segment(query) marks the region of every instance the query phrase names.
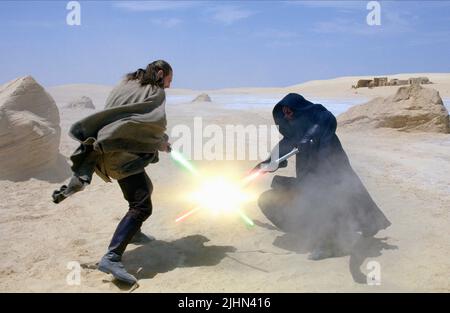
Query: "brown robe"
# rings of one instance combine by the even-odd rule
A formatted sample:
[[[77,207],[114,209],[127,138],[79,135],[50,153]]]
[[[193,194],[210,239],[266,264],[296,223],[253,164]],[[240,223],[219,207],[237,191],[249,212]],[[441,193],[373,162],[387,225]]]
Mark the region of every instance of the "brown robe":
[[[110,182],[110,178],[119,179],[144,171],[145,166],[158,161],[158,151],[169,138],[166,134],[165,95],[164,89],[152,85],[141,86],[138,81],[124,81],[112,90],[106,102],[105,110],[91,115],[75,123],[70,130],[70,135],[80,143],[78,149],[72,154],[71,159],[73,163],[72,168],[74,174],[90,181],[94,170],[103,180]]]

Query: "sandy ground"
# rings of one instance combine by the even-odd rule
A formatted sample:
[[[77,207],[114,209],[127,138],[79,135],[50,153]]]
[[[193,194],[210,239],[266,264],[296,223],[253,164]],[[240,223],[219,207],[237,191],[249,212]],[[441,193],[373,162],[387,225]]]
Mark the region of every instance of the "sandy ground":
[[[173,220],[187,208],[182,196],[191,182],[191,177],[174,164],[168,155],[161,155],[160,163],[148,166],[147,171],[155,186],[153,197],[154,213],[143,227],[143,231],[154,236],[157,240],[144,245],[130,245],[124,257],[124,262],[129,270],[138,277],[140,286],[135,292],[262,292],[345,291],[368,292],[395,291],[450,291],[450,238],[448,230],[450,225],[450,135],[417,133],[411,134],[382,130],[363,133],[353,133],[339,130],[338,134],[353,166],[377,203],[393,224],[372,239],[359,239],[350,255],[318,261],[310,261],[302,247],[302,239],[289,236],[275,229],[260,212],[255,202],[250,202],[244,209],[257,225],[248,229],[238,217],[221,220],[200,213],[177,225]],[[115,227],[128,208],[117,183],[108,184],[96,178],[89,188],[58,205],[51,204],[50,195],[67,177],[61,177],[52,182],[33,178],[22,182],[0,181],[0,237],[0,291],[77,291],[128,292],[128,287],[113,282],[110,276],[95,270],[95,264],[104,253]],[[204,124],[272,124],[270,110],[248,111],[225,110],[212,104],[185,104],[167,108],[170,129],[180,123],[190,125],[194,116],[202,116]],[[49,89],[60,107],[79,93],[92,97],[96,106],[103,101],[110,87],[104,86],[98,89],[91,86],[74,85]],[[68,157],[77,144],[66,133],[72,123],[93,111],[60,109],[62,128],[61,153]],[[235,171],[245,173],[255,162],[196,162],[195,167]],[[351,93],[341,86],[353,80],[343,77],[324,89],[323,97],[352,97]],[[378,261],[381,267],[381,286],[366,285],[367,264],[371,261]],[[81,285],[67,285],[66,278],[70,271],[66,266],[72,260],[82,265]],[[441,94],[449,95],[450,78],[429,75],[432,81],[439,81]],[[271,174],[256,182],[252,188],[258,194],[268,188],[271,178]],[[302,87],[291,87],[298,91],[304,87],[313,95],[317,81]],[[293,175],[294,162],[290,162],[289,167],[277,173]],[[372,92],[385,92],[376,88],[365,91],[370,97]],[[247,93],[260,92],[248,89]]]

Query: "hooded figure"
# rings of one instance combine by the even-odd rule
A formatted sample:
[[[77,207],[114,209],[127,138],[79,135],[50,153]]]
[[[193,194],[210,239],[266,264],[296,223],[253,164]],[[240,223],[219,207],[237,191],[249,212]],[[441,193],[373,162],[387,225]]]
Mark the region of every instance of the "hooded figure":
[[[170,152],[171,148],[166,134],[165,93],[164,88],[169,88],[172,78],[172,69],[167,62],[159,60],[149,64],[145,70],[141,69],[127,75],[125,80],[112,90],[107,100],[104,111],[93,114],[75,123],[70,130],[70,135],[81,144],[71,156],[73,176],[68,184],[55,191],[52,196],[54,202],[58,203],[89,185],[95,173],[108,183],[113,179],[117,180],[125,199],[129,203],[128,211],[118,225],[109,245],[108,250],[99,263],[98,269],[106,273],[110,273],[116,278],[126,283],[133,284],[137,281],[135,277],[127,272],[121,262],[122,256],[128,244],[133,241],[150,240],[140,232],[141,225],[152,214],[152,207],[151,196],[153,188],[152,182],[145,172],[145,168],[148,164],[158,162],[158,151]]]
[[[307,246],[311,252],[310,259],[319,259],[346,254],[351,245],[352,236],[359,231],[364,236],[373,236],[380,230],[388,227],[390,223],[372,199],[361,181],[351,166],[348,158],[335,132],[337,125],[335,117],[322,105],[309,102],[300,95],[291,93],[284,97],[273,109],[273,118],[283,137],[269,159],[259,164],[257,168],[271,172],[277,169],[266,167],[271,161],[297,148],[299,152],[296,156],[296,178],[277,176],[273,178],[271,189],[260,196],[258,203],[263,213],[275,226],[288,233],[296,233],[307,241]],[[288,163],[284,161],[278,167],[285,167]]]

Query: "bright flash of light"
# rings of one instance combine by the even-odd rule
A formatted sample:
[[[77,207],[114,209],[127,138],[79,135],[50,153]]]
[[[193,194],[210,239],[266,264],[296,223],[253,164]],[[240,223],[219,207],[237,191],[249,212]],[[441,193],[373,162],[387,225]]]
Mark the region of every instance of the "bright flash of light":
[[[251,227],[255,224],[241,209],[244,203],[254,200],[256,196],[248,191],[244,190],[245,186],[243,185],[241,180],[234,180],[228,177],[218,176],[201,178],[201,183],[195,192],[190,193],[189,199],[195,206],[193,209],[183,214],[176,219],[176,222],[180,222],[200,210],[208,210],[215,215],[223,214],[228,215],[233,214],[238,214],[247,225]]]
[[[258,171],[252,173],[240,181],[234,181],[221,177],[217,177],[209,179],[202,179],[203,182],[197,191],[191,194],[191,199],[195,204],[194,208],[178,217],[174,222],[179,222],[194,214],[201,209],[208,209],[216,215],[220,213],[225,213],[234,212],[238,214],[248,226],[254,226],[254,222],[240,209],[243,204],[254,199],[254,196],[248,192],[244,191],[244,188],[262,174]],[[171,154],[172,159],[193,175],[200,178],[200,174],[192,164],[178,151],[172,149]]]
[[[203,181],[198,190],[192,193],[191,197],[193,201],[198,207],[210,210],[214,214],[235,212],[241,208],[243,204],[250,201],[254,198],[250,193],[243,190],[240,183],[231,180],[224,177],[214,177],[210,178],[207,178]]]

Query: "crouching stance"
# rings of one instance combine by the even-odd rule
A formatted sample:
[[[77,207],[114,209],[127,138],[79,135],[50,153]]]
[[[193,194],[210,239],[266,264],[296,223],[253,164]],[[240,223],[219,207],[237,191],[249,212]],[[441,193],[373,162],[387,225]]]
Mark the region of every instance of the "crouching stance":
[[[273,160],[288,153],[295,148],[299,149],[296,159],[296,177],[274,176],[272,183],[272,189],[262,194],[259,199],[259,205],[263,213],[275,226],[288,233],[297,234],[299,239],[306,242],[307,249],[311,251],[309,258],[319,259],[346,254],[356,233],[360,233],[364,236],[373,236],[380,230],[388,227],[390,223],[372,199],[356,173],[354,172],[335,132],[337,124],[334,115],[320,104],[313,104],[297,94],[288,94],[273,108],[273,117],[283,137],[269,159],[259,164],[256,168],[264,171],[271,172],[288,165],[286,161],[277,165]]]

